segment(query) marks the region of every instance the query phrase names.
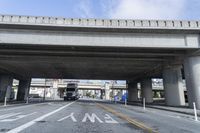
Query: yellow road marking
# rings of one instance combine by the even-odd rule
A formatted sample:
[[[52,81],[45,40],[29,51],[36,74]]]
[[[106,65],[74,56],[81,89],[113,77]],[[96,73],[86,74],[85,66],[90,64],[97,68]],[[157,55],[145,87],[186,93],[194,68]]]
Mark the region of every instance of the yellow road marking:
[[[153,129],[140,122],[137,121],[123,114],[118,112],[111,108],[101,104],[97,103],[97,107],[98,106],[111,113],[119,117],[120,118],[125,120],[137,127],[142,129],[150,133],[158,133],[158,131],[156,131]]]

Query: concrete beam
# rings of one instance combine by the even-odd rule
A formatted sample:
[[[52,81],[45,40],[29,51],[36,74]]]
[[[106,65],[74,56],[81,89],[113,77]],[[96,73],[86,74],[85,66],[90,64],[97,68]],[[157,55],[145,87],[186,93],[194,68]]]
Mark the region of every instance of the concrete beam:
[[[186,83],[187,91],[188,93],[189,107],[193,108],[193,102],[197,103],[196,104],[197,109],[200,109],[200,56],[195,56],[197,57],[187,57],[185,60],[184,64],[184,68]]]
[[[20,80],[19,83],[17,97],[17,101],[22,101],[26,100],[29,94],[30,87],[31,81],[31,79],[26,79],[28,80]]]
[[[128,86],[128,101],[138,101],[138,88],[137,83],[129,83]]]
[[[148,103],[152,103],[153,101],[152,85],[152,81],[151,78],[147,78],[143,80],[142,80],[141,84],[142,98],[145,98],[145,101]]]
[[[163,80],[165,95],[165,101],[167,105],[172,106],[181,106],[185,105],[185,100],[184,96],[183,83],[181,71],[182,66],[171,66],[173,67],[168,67],[164,68],[163,73]]]
[[[58,31],[34,30],[28,30],[4,29],[0,29],[1,34],[0,38],[1,42],[3,42],[6,44],[15,44],[38,45],[44,45],[51,46],[55,45],[66,46],[93,46],[106,47],[104,46],[111,47],[118,47],[141,48],[199,48],[199,41],[198,43],[199,35],[197,34],[157,34],[153,33],[149,34],[125,33],[127,34],[118,33],[104,32],[105,33],[99,32],[87,32],[89,33],[75,32],[69,31],[61,32],[63,31]],[[90,40],[90,42],[87,41]]]
[[[10,99],[12,86],[13,81],[13,77],[12,77],[8,75],[3,75],[1,76],[0,77],[0,101],[4,101],[5,97],[7,97],[8,101]]]

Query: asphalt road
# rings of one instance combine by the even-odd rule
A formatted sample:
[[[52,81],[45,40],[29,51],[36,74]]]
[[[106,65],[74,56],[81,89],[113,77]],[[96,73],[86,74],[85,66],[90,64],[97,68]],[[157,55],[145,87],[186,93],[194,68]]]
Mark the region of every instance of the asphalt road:
[[[11,107],[5,108],[0,108],[0,133],[2,132],[15,133],[19,132],[26,133],[70,133],[135,133],[146,132],[177,133],[193,133],[191,132],[200,133],[200,122],[195,122],[192,116],[188,116],[183,114],[147,108],[146,110],[143,110],[142,107],[132,106],[126,106],[119,104],[113,104],[105,102],[85,100],[79,100],[75,102],[70,101],[66,102],[56,102],[44,103],[28,105]]]

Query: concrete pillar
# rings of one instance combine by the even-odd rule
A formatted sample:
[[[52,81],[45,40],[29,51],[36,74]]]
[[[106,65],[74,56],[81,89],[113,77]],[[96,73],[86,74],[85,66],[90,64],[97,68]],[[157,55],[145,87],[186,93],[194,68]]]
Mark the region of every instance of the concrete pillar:
[[[30,89],[31,79],[26,79],[28,80],[19,80],[19,83],[17,95],[17,101],[22,101],[26,100],[29,94]]]
[[[189,107],[193,108],[193,102],[197,103],[196,104],[197,109],[200,109],[200,56],[195,56],[197,57],[187,57],[185,60],[184,64],[184,68],[186,83],[188,98],[189,103]]]
[[[87,91],[85,90],[83,90],[83,96],[86,96]]]
[[[60,99],[59,95],[58,94],[58,83],[59,83],[57,79],[55,80],[53,80],[52,93],[52,99],[56,100]],[[45,93],[45,91],[43,92]],[[45,95],[46,94],[44,94],[44,95]]]
[[[110,85],[107,81],[107,83],[105,83],[105,100],[110,100]]]
[[[182,66],[172,66],[164,68],[163,73],[163,79],[165,99],[166,105],[173,106],[181,106],[185,105],[185,100],[184,96],[183,83],[181,71]]]
[[[113,90],[113,96],[116,96],[118,94],[118,90]]]
[[[100,93],[100,99],[103,99],[103,90],[101,88]]]
[[[137,83],[129,83],[128,86],[128,101],[138,101],[138,90]]]
[[[117,96],[121,99],[123,95],[123,90],[119,90],[117,95],[119,95]]]
[[[148,79],[144,79],[141,83],[142,98],[145,98],[145,101],[148,103],[152,103],[153,101],[152,85],[152,83],[151,78],[146,78]]]
[[[6,96],[9,101],[11,94],[12,89],[11,91],[13,82],[13,77],[12,77],[8,75],[3,75],[1,76],[0,77],[0,101],[4,101],[4,100]]]

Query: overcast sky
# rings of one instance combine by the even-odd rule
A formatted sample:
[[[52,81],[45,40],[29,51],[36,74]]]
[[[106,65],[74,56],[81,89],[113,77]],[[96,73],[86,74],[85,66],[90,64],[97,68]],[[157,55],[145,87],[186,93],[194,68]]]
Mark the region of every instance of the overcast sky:
[[[116,18],[137,19],[185,19],[200,20],[200,0],[0,0],[0,14],[23,15],[46,16],[54,16],[72,18]]]

